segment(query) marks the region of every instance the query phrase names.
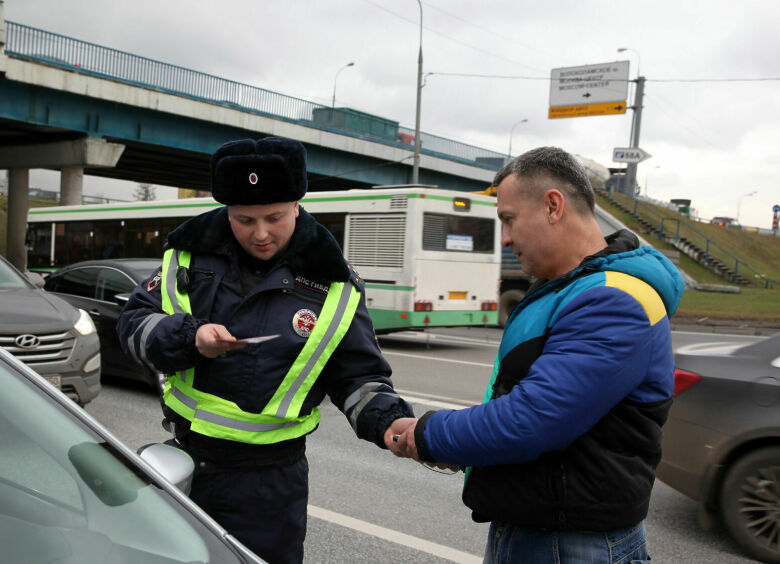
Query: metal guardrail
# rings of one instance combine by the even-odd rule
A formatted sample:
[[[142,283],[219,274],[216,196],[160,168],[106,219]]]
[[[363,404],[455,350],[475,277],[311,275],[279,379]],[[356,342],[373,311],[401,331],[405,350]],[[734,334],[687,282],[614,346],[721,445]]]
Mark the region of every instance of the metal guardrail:
[[[234,108],[271,117],[289,120],[308,126],[393,145],[413,151],[414,131],[390,120],[346,108],[334,108],[264,89],[76,39],[6,20],[6,40],[5,53],[10,56],[37,61],[74,71]],[[441,157],[496,171],[504,162],[504,154],[430,134],[421,132],[421,153]],[[332,114],[329,121],[317,117]],[[333,119],[333,113],[339,113],[338,119]]]
[[[612,194],[607,193],[607,197],[610,201],[624,199],[621,204],[629,209],[634,209],[631,213],[635,217],[643,219],[657,230],[660,239],[673,239],[679,242],[682,239],[703,250],[705,262],[715,258],[725,265],[733,264],[732,273],[732,281],[737,283],[739,275],[747,279],[762,280],[765,288],[773,288],[773,281],[757,271],[748,264],[698,230],[687,222],[674,217],[665,217],[637,199],[626,195],[616,193]],[[743,271],[750,271],[750,274],[739,273],[741,267]]]

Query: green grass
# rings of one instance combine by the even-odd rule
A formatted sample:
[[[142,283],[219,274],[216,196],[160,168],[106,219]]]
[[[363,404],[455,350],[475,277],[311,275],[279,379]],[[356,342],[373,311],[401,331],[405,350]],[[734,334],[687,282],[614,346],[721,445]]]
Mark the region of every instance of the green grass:
[[[741,288],[739,294],[733,294],[697,291],[686,291],[679,307],[677,315],[689,317],[697,317],[724,318],[750,320],[780,320],[780,293],[777,289]]]
[[[699,283],[739,287],[739,293],[731,293],[696,291],[685,291],[677,316],[771,321],[780,320],[780,237],[776,237],[693,221],[672,210],[647,204],[659,215],[679,220],[684,229],[695,229],[774,282],[772,288],[766,288],[763,280],[754,277],[755,283],[745,287],[731,283],[681,253],[679,267]],[[623,212],[611,204],[602,194],[597,192],[597,204],[635,231],[639,232],[641,227],[637,220],[631,215]],[[673,246],[649,234],[642,234],[647,241],[660,250],[674,250]],[[616,198],[629,209],[633,209],[633,199],[617,193]],[[741,270],[744,275],[749,273]]]
[[[680,221],[680,233],[703,249],[705,238],[710,240],[712,245],[710,249],[712,255],[717,256],[727,265],[734,265],[734,259],[726,254],[727,253],[746,263],[759,274],[764,276],[775,282],[775,286],[780,285],[780,237],[744,231],[740,229],[720,226],[694,221],[675,211],[643,202],[640,207],[640,214],[653,225],[660,224],[659,217],[670,218],[665,221],[665,230],[675,230],[675,220]],[[623,194],[617,193],[612,196],[628,209],[633,209],[633,199]],[[598,202],[603,208],[617,216],[616,208],[609,203],[603,195],[598,194]],[[621,214],[621,221],[625,217],[632,218],[627,223],[632,229],[638,227],[636,220],[626,214]],[[752,272],[740,265],[739,272],[746,277],[753,278]],[[759,281],[756,285],[763,285],[763,281]]]

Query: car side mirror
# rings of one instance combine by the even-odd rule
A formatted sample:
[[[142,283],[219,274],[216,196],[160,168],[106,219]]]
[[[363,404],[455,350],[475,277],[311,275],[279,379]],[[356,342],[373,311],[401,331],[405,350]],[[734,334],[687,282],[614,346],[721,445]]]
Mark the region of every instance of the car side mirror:
[[[172,445],[157,443],[153,443],[139,448],[137,452],[141,458],[149,464],[186,495],[190,492],[195,465],[193,460],[185,451]]]
[[[32,272],[28,271],[29,272],[25,272],[26,278],[38,288],[44,288],[45,282],[43,278],[40,274],[36,272]]]
[[[116,294],[114,297],[114,300],[119,306],[123,308],[127,303],[129,301],[130,295],[129,293],[124,293],[120,294]]]

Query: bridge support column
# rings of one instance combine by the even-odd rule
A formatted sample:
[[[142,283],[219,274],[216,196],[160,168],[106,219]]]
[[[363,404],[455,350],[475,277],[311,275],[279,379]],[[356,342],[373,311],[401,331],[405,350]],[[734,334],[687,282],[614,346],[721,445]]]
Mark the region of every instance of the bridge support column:
[[[9,169],[9,203],[7,233],[7,256],[12,263],[23,271],[26,266],[26,256],[25,241],[27,214],[29,203],[29,168],[61,169],[61,205],[70,204],[80,204],[83,191],[83,172],[85,167],[115,167],[124,149],[124,145],[107,142],[101,139],[86,138],[77,140],[34,145],[0,146],[0,169]]]
[[[82,203],[83,187],[83,166],[66,166],[61,168],[60,185],[60,205],[78,205]]]
[[[27,256],[25,242],[27,215],[29,204],[29,169],[11,168],[9,172],[7,228],[7,259],[16,267],[23,272],[26,270],[26,260]]]

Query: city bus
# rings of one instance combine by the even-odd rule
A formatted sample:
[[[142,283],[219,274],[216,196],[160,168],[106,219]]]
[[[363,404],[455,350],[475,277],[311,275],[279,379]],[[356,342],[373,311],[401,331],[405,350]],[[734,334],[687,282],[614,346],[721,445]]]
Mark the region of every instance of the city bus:
[[[300,204],[333,234],[348,261],[365,281],[367,305],[377,332],[434,327],[493,325],[497,323],[498,286],[501,263],[500,226],[496,214],[496,200],[492,197],[419,185],[354,190],[309,192]],[[210,198],[188,198],[177,200],[31,208],[28,215],[28,269],[44,273],[81,260],[131,257],[138,258],[162,257],[166,235],[186,219],[222,205]]]

